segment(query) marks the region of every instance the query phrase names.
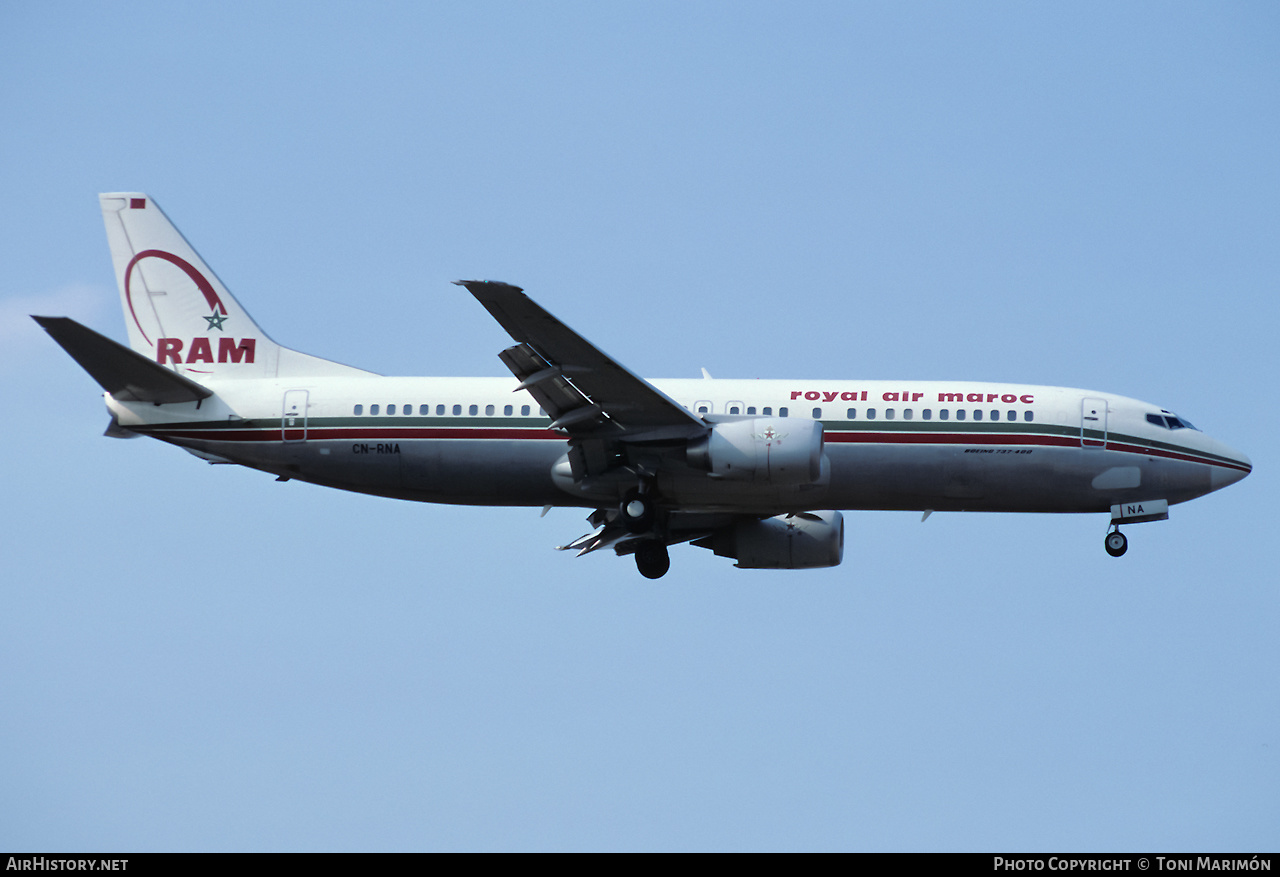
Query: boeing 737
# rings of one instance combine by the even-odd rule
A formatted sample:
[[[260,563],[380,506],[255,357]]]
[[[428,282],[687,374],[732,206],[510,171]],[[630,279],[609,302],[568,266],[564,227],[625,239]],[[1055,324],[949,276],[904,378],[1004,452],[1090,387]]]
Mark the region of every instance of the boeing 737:
[[[460,281],[516,342],[498,354],[515,378],[386,377],[282,347],[261,330],[150,197],[142,193],[110,193],[99,196],[129,338],[128,348],[68,318],[36,316],[35,320],[104,388],[111,437],[151,436],[211,462],[243,465],[292,480],[401,499],[440,503],[589,509],[593,531],[561,548],[634,555],[640,574],[657,579],[669,570],[669,545],[689,542],[735,560],[739,568],[801,569],[837,566],[843,558],[843,510],[1110,513],[1104,549],[1117,558],[1128,549],[1121,525],[1167,519],[1169,507],[1230,485],[1252,471],[1249,459],[1160,406],[1093,390],[985,382],[703,379],[647,381],[629,371],[511,285],[492,281]]]

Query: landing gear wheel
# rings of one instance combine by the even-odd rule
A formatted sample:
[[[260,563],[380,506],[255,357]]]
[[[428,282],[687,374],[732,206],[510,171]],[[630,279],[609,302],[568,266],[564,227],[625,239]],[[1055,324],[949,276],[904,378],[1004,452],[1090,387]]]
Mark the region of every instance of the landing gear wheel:
[[[667,573],[670,567],[670,560],[667,547],[664,543],[654,540],[639,543],[635,552],[635,557],[638,571],[645,577],[649,579],[658,579]]]
[[[627,491],[619,506],[619,518],[629,533],[642,533],[651,529],[654,521],[654,507],[651,499],[648,495],[642,494],[637,488]]]
[[[1127,550],[1127,539],[1118,529],[1107,534],[1105,538],[1105,549],[1110,556],[1115,557],[1121,557]]]

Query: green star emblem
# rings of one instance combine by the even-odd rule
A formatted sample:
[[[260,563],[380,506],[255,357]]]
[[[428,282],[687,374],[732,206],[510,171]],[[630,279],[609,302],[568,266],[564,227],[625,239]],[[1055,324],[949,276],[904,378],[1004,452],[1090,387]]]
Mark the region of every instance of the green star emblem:
[[[212,315],[204,317],[208,323],[208,330],[216,329],[223,332],[223,324],[227,318],[225,314],[220,315],[217,309],[214,309]]]

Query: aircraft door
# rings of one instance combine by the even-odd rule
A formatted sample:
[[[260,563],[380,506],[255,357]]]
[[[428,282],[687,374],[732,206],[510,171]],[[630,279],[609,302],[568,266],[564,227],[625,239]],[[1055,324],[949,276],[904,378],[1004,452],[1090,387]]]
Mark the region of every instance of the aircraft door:
[[[1106,400],[1095,398],[1086,398],[1082,400],[1081,413],[1081,446],[1087,448],[1105,448],[1107,443],[1107,416],[1108,408]]]
[[[307,424],[308,390],[286,390],[284,396],[282,418],[282,440],[286,442],[300,442],[306,440]]]

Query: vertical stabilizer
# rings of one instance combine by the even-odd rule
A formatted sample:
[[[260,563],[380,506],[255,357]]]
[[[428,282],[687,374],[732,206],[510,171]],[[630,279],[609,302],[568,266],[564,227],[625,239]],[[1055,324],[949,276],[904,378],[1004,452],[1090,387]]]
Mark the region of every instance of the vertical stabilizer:
[[[153,200],[144,193],[106,193],[99,196],[131,347],[144,356],[197,380],[212,378],[253,378],[368,373],[284,348],[262,331]]]

